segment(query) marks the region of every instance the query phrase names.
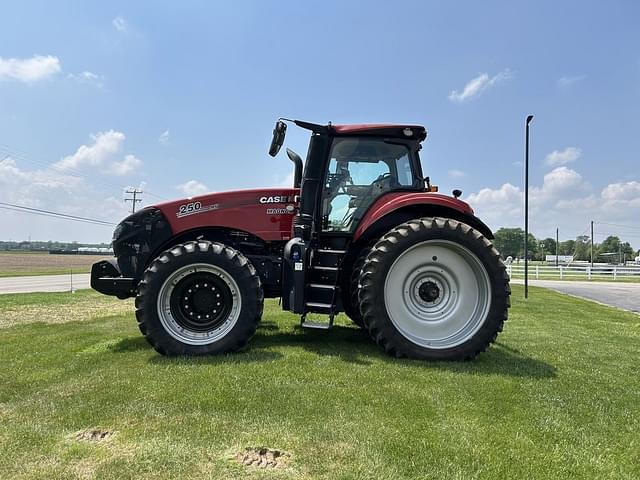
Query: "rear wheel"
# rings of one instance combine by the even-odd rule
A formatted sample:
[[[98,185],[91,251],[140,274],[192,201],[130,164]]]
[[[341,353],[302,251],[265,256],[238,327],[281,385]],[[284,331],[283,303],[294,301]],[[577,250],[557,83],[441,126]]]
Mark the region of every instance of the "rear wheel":
[[[510,291],[506,270],[497,251],[487,239],[468,225],[451,219],[424,218],[410,221],[393,229],[378,241],[368,256],[361,272],[359,298],[361,312],[371,335],[388,353],[400,357],[427,359],[457,360],[473,358],[493,342],[507,317]]]
[[[370,244],[363,248],[354,261],[347,289],[347,295],[344,296],[343,300],[343,304],[346,315],[358,326],[361,328],[365,328],[364,322],[360,310],[358,296],[360,276],[362,268],[372,245]]]
[[[171,355],[193,355],[222,353],[237,350],[245,346],[255,332],[261,316],[263,307],[263,295],[258,275],[248,259],[237,251],[225,245],[203,241],[198,241],[176,246],[166,251],[153,261],[143,276],[136,301],[136,314],[140,330],[152,346],[160,353]]]

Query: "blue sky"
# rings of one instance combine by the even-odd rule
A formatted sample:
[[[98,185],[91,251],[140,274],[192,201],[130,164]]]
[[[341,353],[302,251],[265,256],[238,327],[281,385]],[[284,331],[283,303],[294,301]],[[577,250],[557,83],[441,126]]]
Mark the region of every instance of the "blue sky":
[[[282,155],[272,160],[266,152],[274,120],[279,116],[334,123],[401,122],[424,124],[430,133],[422,153],[423,167],[444,192],[459,186],[478,214],[494,228],[520,224],[524,117],[532,112],[532,231],[539,236],[551,236],[559,225],[563,239],[584,233],[593,218],[599,234],[616,233],[640,245],[640,190],[638,121],[640,110],[640,8],[636,2],[397,2],[326,1],[319,3],[286,1],[182,2],[48,2],[22,1],[3,4],[0,34],[0,200],[116,222],[127,212],[121,189],[142,184],[144,190],[167,199],[203,191],[285,184],[290,177],[291,165]],[[3,239],[110,240],[111,229],[0,210]],[[286,144],[302,154],[306,153],[307,132],[290,129]],[[159,198],[144,194],[145,204]]]

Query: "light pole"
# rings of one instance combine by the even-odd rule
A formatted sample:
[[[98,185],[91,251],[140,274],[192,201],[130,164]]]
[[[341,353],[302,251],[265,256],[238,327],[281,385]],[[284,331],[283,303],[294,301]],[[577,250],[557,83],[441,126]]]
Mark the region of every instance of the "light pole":
[[[528,204],[529,182],[529,124],[534,119],[533,115],[528,115],[526,118],[525,133],[525,181],[524,216],[525,229],[524,250],[525,264],[524,281],[525,299],[528,299]]]

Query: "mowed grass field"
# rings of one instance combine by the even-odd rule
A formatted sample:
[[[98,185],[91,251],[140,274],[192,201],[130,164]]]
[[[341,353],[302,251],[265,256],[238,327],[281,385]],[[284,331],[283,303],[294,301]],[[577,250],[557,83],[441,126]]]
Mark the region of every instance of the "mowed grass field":
[[[105,257],[98,255],[72,255],[50,254],[43,252],[0,252],[0,277],[7,277],[27,275],[35,275],[68,274],[71,270],[75,273],[90,273],[91,265]]]
[[[281,312],[275,300],[267,302],[261,327],[246,352],[206,358],[165,358],[155,353],[140,335],[135,324],[132,301],[121,302],[89,292],[0,296],[0,478],[53,479],[87,478],[150,479],[162,478],[437,479],[569,478],[640,479],[640,316],[533,287],[525,304],[520,286],[514,286],[512,314],[498,343],[474,361],[463,363],[428,363],[388,358],[343,316],[333,331],[302,331],[295,316]],[[287,452],[283,466],[269,470],[240,464],[234,456],[248,447],[264,446]]]

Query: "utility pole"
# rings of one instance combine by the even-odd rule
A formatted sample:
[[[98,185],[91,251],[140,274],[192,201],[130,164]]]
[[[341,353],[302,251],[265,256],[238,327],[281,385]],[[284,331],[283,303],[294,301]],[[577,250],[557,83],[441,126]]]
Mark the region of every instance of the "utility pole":
[[[525,268],[524,277],[524,289],[525,299],[528,299],[528,202],[529,180],[529,125],[533,118],[533,114],[526,117],[525,134],[525,187],[524,212],[525,228],[524,251]]]
[[[622,255],[621,242],[619,242],[619,264],[622,264]]]
[[[590,257],[590,263],[592,268],[593,268],[593,264],[594,242],[594,222],[593,219],[590,223],[591,231],[591,239],[590,244],[591,242]]]
[[[142,201],[142,199],[141,198],[137,198],[138,195],[143,193],[143,191],[135,188],[131,189],[129,189],[124,192],[132,195],[132,198],[125,198],[124,202],[132,202],[132,204],[131,213],[135,213],[136,205],[138,203]]]
[[[559,229],[557,226],[556,231],[556,250],[555,254],[556,254],[555,262],[555,266],[558,267],[558,261],[559,243]]]

